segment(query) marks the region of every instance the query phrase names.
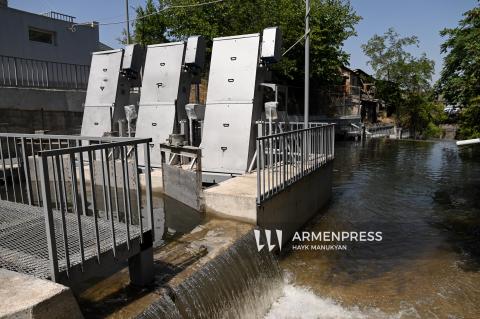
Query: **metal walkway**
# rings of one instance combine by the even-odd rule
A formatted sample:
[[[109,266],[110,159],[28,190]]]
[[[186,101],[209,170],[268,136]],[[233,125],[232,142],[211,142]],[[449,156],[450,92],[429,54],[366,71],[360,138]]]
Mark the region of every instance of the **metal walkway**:
[[[0,268],[5,268],[10,270],[28,274],[41,278],[50,278],[49,259],[44,210],[43,208],[0,200]],[[67,237],[70,265],[74,266],[81,263],[80,243],[79,241],[77,215],[70,213],[65,214],[67,229]],[[94,217],[81,215],[85,261],[97,258],[97,250]],[[59,270],[61,272],[67,269],[65,254],[65,247],[62,229],[62,217],[59,211],[54,210],[53,213],[55,229]],[[100,254],[112,249],[113,245],[111,226],[111,221],[104,218],[97,218],[99,235]],[[127,240],[127,231],[124,223],[115,223],[115,245],[125,244]],[[140,237],[140,230],[138,226],[130,225],[130,239],[134,240]]]

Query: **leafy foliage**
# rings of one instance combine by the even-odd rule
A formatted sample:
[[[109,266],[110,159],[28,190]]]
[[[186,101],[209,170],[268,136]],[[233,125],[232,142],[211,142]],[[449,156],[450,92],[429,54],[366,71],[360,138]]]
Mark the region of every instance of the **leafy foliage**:
[[[466,108],[462,112],[461,117],[461,121],[459,130],[458,134],[460,138],[466,138],[464,139],[473,138],[480,138],[480,97],[476,97],[471,100]]]
[[[442,30],[440,34],[447,38],[441,47],[442,53],[446,54],[444,61],[444,66],[436,88],[438,93],[443,95],[444,99],[450,104],[464,107],[461,117],[460,137],[464,138],[475,137],[480,137],[480,47],[480,8],[476,7],[464,13],[464,17],[456,28]]]
[[[409,127],[414,136],[422,138],[439,138],[442,132],[438,125],[445,121],[447,117],[443,110],[443,104],[434,100],[432,93],[427,94],[423,93],[413,92],[413,93],[406,95],[401,113],[399,115],[400,124],[405,127]]]
[[[161,6],[157,8],[153,2],[153,0],[147,0],[144,8],[140,6],[136,8],[137,17],[146,17],[136,21],[135,26],[134,39],[136,43],[144,44],[148,44],[163,43],[168,42],[167,37],[166,39],[167,26],[164,19],[156,13],[160,10],[165,8]]]
[[[283,34],[283,42],[285,50],[294,44],[304,33],[305,4],[301,1],[281,0],[227,0],[219,3],[203,6],[180,8],[171,8],[143,20],[138,20],[135,26],[135,40],[140,43],[149,44],[184,39],[191,35],[200,34],[211,40],[215,37],[262,32],[265,27],[274,26],[279,26]],[[329,83],[338,79],[338,69],[343,64],[347,65],[349,56],[342,48],[342,44],[348,37],[355,35],[354,26],[361,19],[354,12],[348,0],[312,0],[311,5],[311,62],[312,84]],[[304,54],[302,45],[298,44],[285,56],[280,64],[275,67],[280,78],[289,82],[299,81],[303,79]],[[149,0],[145,7],[136,8],[139,16],[173,6],[199,3],[199,0],[161,0],[155,5]]]
[[[406,47],[414,45],[419,46],[419,39],[415,36],[401,38],[399,34],[391,27],[383,36],[375,35],[369,40],[367,44],[362,45],[363,52],[370,58],[369,63],[375,72],[376,78],[390,82],[395,83],[400,90],[407,92],[418,92],[430,90],[430,83],[434,69],[434,61],[427,58],[424,52],[420,57],[416,57],[406,50]]]
[[[370,59],[369,63],[375,72],[377,91],[377,96],[386,102],[388,115],[396,114],[397,121],[400,125],[411,128],[415,136],[426,138],[438,136],[440,131],[437,125],[442,121],[444,117],[442,105],[434,100],[430,83],[434,70],[434,61],[427,58],[425,52],[418,57],[407,51],[407,47],[414,45],[418,47],[419,43],[417,36],[402,37],[391,27],[384,35],[374,35],[362,48],[364,52]]]

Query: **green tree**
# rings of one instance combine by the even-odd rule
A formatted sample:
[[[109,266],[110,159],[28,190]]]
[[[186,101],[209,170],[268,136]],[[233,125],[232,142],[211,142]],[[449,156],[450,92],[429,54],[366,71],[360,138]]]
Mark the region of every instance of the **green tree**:
[[[392,27],[384,35],[374,35],[362,48],[364,52],[370,59],[369,63],[373,68],[377,82],[377,96],[385,101],[387,105],[387,111],[389,115],[395,113],[398,124],[411,128],[415,136],[430,137],[438,133],[436,126],[443,117],[442,113],[438,111],[441,107],[438,103],[434,102],[431,85],[432,76],[434,71],[434,61],[428,58],[425,53],[417,57],[406,49],[411,46],[419,46],[419,39],[414,36],[402,38]]]
[[[447,103],[454,105],[459,105],[464,108],[461,114],[459,134],[461,138],[480,137],[480,45],[480,8],[476,7],[464,13],[464,17],[456,28],[442,30],[440,34],[447,38],[441,47],[442,53],[447,54],[444,58],[444,64],[439,81],[436,86],[437,92],[443,96]]]
[[[285,50],[294,44],[304,33],[304,24],[305,6],[302,1],[280,0],[231,0],[203,6],[179,8],[175,6],[198,3],[198,0],[161,0],[154,6],[150,0],[145,7],[138,7],[137,12],[143,13],[170,8],[159,13],[154,20],[137,20],[135,27],[135,40],[146,44],[155,43],[159,40],[173,40],[184,39],[191,35],[200,34],[211,40],[215,37],[261,32],[265,27],[274,26],[279,26],[283,34],[283,42]],[[360,20],[347,0],[313,0],[311,4],[311,61],[312,83],[322,84],[338,80],[338,69],[343,64],[348,64],[349,55],[342,49],[342,45],[345,40],[355,34],[354,26]],[[286,55],[280,64],[275,67],[278,75],[286,81],[301,80],[303,76],[303,68],[304,60],[303,47],[300,43]],[[161,39],[160,34],[164,35],[165,39]]]
[[[405,49],[410,46],[419,46],[419,39],[415,36],[401,38],[399,34],[391,27],[384,35],[374,35],[366,44],[362,45],[363,52],[370,58],[369,63],[374,70],[376,78],[382,80],[395,83],[399,89],[405,92],[421,92],[427,91],[431,88],[430,83],[434,70],[434,61],[427,58],[425,52],[419,57],[414,56]]]
[[[429,93],[425,93],[413,92],[405,96],[403,103],[403,109],[400,115],[400,123],[404,126],[409,127],[416,137],[425,138],[437,138],[441,137],[442,131],[438,125],[445,121],[447,117],[443,110],[443,104],[435,100],[433,95],[433,91],[431,89]]]
[[[140,6],[136,8],[136,13],[137,17],[142,19],[136,20],[135,24],[134,41],[141,44],[148,44],[163,43],[168,42],[166,37],[167,29],[166,21],[162,16],[158,15],[159,10],[165,9],[165,7],[161,5],[158,7],[154,4],[153,0],[147,0],[147,1],[144,7]]]

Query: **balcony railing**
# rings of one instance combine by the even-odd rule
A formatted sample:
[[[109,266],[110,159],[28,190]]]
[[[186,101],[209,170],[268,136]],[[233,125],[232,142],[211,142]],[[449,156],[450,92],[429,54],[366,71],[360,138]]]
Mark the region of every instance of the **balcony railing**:
[[[7,56],[0,55],[0,86],[13,87],[47,88],[52,89],[75,89],[84,90],[87,88],[90,66],[46,61]]]
[[[72,23],[74,22],[75,18],[76,17],[60,13],[54,11],[50,11],[50,12],[43,13],[42,15],[50,18],[64,21]]]

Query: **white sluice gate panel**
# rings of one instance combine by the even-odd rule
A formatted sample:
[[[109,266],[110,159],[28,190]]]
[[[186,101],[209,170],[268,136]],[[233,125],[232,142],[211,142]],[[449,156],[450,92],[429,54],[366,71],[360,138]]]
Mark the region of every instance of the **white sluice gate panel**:
[[[137,127],[136,137],[148,137],[152,138],[151,155],[151,164],[156,167],[161,165],[160,147],[159,143],[165,143],[170,134],[173,132],[175,124],[175,104],[163,104],[165,105],[151,106],[142,106],[136,123],[141,123],[141,125]],[[144,164],[143,153],[139,153],[139,159],[141,164]]]
[[[94,53],[92,56],[92,60],[88,84],[85,106],[111,106],[116,102],[116,98],[120,71],[122,63],[123,54],[123,50],[117,50],[104,53]]]
[[[110,132],[112,128],[111,127],[112,120],[111,117],[111,112],[113,112],[113,108],[109,107],[86,107],[84,111],[83,119],[83,123],[88,123],[88,125],[84,124],[81,130],[81,135],[86,136],[103,136],[106,132]]]
[[[248,168],[248,162],[250,138],[252,119],[253,104],[213,104],[207,106],[204,127],[204,136],[206,137],[202,142],[202,149],[203,157],[202,162],[204,171],[232,173],[243,174]]]
[[[145,64],[145,68],[142,85],[142,92],[139,105],[139,111],[136,130],[136,137],[147,137],[152,138],[151,157],[151,164],[154,166],[161,166],[161,159],[159,147],[159,143],[165,143],[169,136],[174,132],[176,115],[176,103],[179,93],[180,81],[182,73],[185,42],[174,43],[148,46]],[[139,160],[142,165],[144,161],[143,153],[139,153]]]
[[[142,91],[140,105],[146,105],[155,104],[159,102],[168,103],[174,103],[177,98],[184,54],[185,46],[184,41],[172,44],[148,46],[143,78]]]
[[[260,38],[259,34],[255,34],[239,37],[214,39],[213,45],[207,97],[207,103],[234,101],[252,102],[254,97]]]
[[[204,171],[234,174],[244,174],[248,168],[252,139],[252,127],[254,111],[254,101],[257,82],[257,70],[258,66],[260,38],[259,34],[214,39],[209,79],[208,90],[202,140],[201,144],[203,157],[202,163]]]

